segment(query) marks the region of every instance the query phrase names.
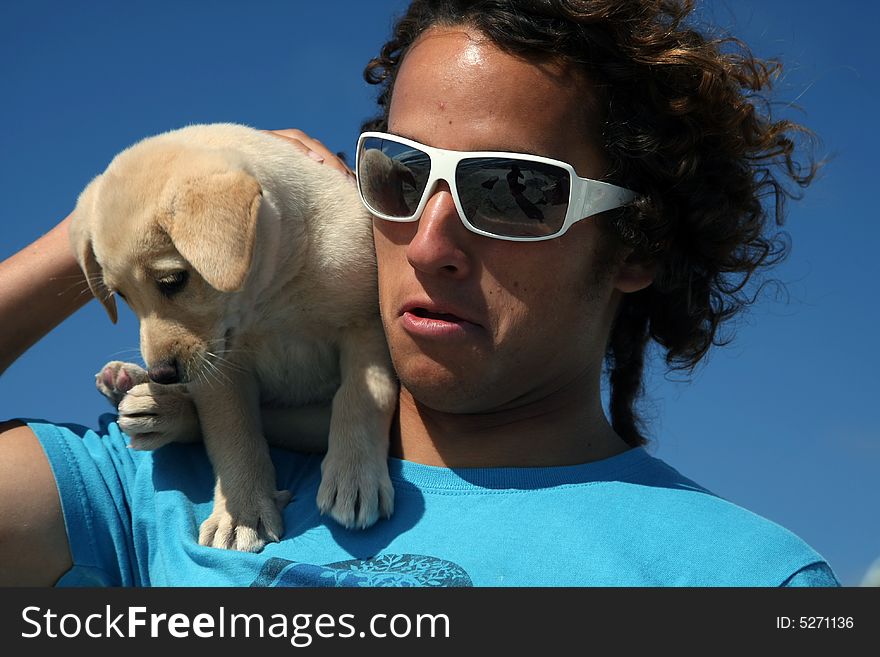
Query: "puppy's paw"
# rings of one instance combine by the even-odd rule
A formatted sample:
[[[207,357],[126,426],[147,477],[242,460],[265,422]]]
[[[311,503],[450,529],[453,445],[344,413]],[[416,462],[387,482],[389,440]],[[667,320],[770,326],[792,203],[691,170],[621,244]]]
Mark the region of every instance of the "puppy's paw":
[[[268,542],[278,542],[284,530],[281,511],[291,499],[290,491],[274,491],[272,495],[262,496],[255,494],[239,497],[247,503],[232,504],[227,500],[215,499],[214,508],[211,514],[201,525],[199,535],[199,545],[248,552],[260,552]]]
[[[170,386],[147,383],[142,383],[131,388],[118,405],[118,425],[131,439],[131,448],[139,450],[153,450],[171,442],[192,442],[200,439],[200,431],[198,415],[194,404],[183,386]]]
[[[100,393],[106,397],[114,407],[118,407],[121,401],[129,390],[139,384],[147,382],[149,378],[146,370],[136,364],[119,361],[110,361],[95,375],[96,387]]]
[[[384,454],[378,454],[365,459],[363,455],[335,451],[331,448],[322,463],[322,478],[317,497],[318,508],[322,514],[328,514],[345,527],[351,529],[362,529],[372,526],[380,517],[390,517],[393,511],[394,501],[394,491],[388,472],[387,461]]]

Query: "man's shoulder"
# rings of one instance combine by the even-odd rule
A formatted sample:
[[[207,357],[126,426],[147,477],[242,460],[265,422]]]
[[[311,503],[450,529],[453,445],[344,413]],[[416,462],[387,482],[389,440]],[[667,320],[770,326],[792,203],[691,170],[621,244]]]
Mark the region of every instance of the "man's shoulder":
[[[799,536],[776,522],[717,495],[683,475],[660,459],[650,458],[645,461],[644,466],[622,481],[608,483],[609,489],[626,504],[630,538],[644,545],[645,555],[660,561],[669,558],[676,567],[668,571],[673,580],[680,576],[689,578],[685,585],[761,585],[774,586],[783,585],[800,571],[825,562],[823,558]]]

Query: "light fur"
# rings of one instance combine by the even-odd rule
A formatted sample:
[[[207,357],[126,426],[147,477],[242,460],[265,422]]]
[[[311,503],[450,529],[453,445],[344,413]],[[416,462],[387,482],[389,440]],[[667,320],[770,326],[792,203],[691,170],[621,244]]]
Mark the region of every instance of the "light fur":
[[[258,552],[268,540],[278,540],[283,530],[279,508],[290,496],[276,490],[260,409],[310,407],[333,402],[318,507],[347,527],[366,527],[393,510],[393,491],[387,471],[388,435],[397,389],[379,318],[370,219],[345,175],[313,161],[277,137],[237,124],[189,126],[144,140],[121,153],[81,193],[71,226],[72,247],[93,291],[115,323],[117,314],[115,297],[122,294],[140,320],[140,344],[147,371],[131,364],[111,363],[98,375],[98,386],[120,409],[120,425],[131,435],[134,448],[153,449],[170,441],[203,438],[216,475],[213,513],[200,527],[200,544]],[[181,379],[172,385],[156,385],[155,380],[176,371]],[[296,447],[295,435],[285,445]],[[182,288],[173,287],[186,275]]]

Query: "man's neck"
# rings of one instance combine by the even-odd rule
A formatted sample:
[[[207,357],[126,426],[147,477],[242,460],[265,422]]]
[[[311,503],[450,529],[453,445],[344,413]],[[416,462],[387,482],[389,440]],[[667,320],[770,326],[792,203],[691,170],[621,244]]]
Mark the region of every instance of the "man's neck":
[[[491,412],[462,414],[441,412],[427,407],[415,400],[406,389],[401,389],[398,413],[391,433],[391,456],[422,464],[450,467],[544,467],[579,464],[611,457],[630,448],[610,427],[602,410],[598,393],[592,396],[557,395],[540,401]]]

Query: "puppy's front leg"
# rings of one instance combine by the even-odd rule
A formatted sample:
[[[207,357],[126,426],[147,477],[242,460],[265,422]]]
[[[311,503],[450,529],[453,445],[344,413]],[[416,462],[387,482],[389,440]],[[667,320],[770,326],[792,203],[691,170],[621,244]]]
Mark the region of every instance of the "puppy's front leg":
[[[213,513],[201,525],[199,539],[201,545],[252,552],[259,552],[267,541],[278,541],[283,532],[283,524],[279,509],[291,499],[288,491],[276,492],[274,468],[269,455],[268,445],[261,431],[258,387],[252,377],[245,373],[230,373],[231,381],[221,387],[210,387],[206,384],[191,385],[190,390],[199,413],[204,441],[216,478]]]
[[[390,425],[396,405],[398,385],[394,375],[381,326],[377,324],[364,327],[351,328],[346,331],[340,344],[340,363],[341,385],[333,399],[327,454],[322,462],[322,479],[317,498],[318,507],[322,513],[327,513],[347,528],[365,528],[375,523],[381,515],[387,518],[393,512],[394,491],[389,477],[387,463]]]

